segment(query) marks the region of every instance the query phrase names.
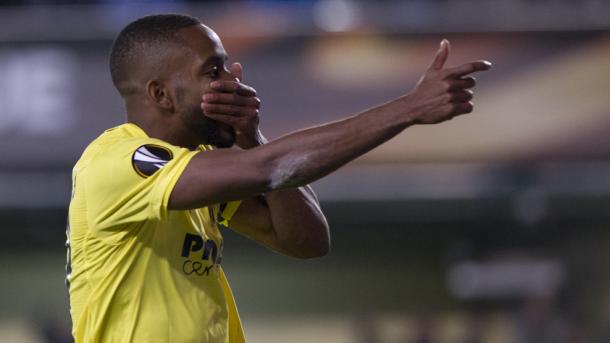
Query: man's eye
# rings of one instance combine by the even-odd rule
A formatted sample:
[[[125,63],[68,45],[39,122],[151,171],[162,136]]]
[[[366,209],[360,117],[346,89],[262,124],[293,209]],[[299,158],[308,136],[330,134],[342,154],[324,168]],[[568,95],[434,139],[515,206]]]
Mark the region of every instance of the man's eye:
[[[207,74],[212,78],[215,78],[219,76],[219,73],[220,71],[218,67],[214,67],[210,69]]]

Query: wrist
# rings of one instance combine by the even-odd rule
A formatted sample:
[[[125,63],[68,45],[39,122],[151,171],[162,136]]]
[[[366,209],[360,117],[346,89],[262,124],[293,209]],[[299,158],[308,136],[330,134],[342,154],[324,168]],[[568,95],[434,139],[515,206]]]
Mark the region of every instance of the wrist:
[[[386,104],[388,109],[388,115],[390,118],[390,120],[403,128],[409,127],[418,123],[417,119],[419,116],[419,112],[413,98],[412,94],[408,94],[400,97]]]
[[[266,139],[258,128],[254,132],[249,134],[237,133],[236,138],[236,142],[235,140],[236,145],[243,149],[249,149],[257,147],[267,143]]]

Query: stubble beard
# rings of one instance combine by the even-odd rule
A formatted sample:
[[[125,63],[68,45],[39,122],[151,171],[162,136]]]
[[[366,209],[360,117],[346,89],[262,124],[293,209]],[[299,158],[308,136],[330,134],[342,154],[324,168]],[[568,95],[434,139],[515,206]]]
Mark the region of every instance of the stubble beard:
[[[233,128],[225,124],[219,123],[218,121],[205,117],[201,108],[199,107],[194,107],[186,113],[183,116],[188,128],[192,130],[196,135],[202,137],[206,144],[210,144],[218,148],[228,148],[233,146],[235,142],[235,132]]]

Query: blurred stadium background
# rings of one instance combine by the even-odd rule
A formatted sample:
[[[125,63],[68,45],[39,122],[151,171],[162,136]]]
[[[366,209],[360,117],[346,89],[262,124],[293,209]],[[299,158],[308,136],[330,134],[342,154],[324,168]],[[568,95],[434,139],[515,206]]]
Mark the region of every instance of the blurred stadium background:
[[[365,1],[344,0],[207,2],[170,1],[84,1],[2,0],[0,4],[0,177],[0,342],[70,342],[64,272],[64,237],[71,168],[86,144],[106,128],[123,123],[122,105],[110,82],[106,59],[113,38],[126,23],[142,15],[163,12],[194,14],[218,31],[232,60],[244,63],[245,81],[256,88],[262,101],[262,129],[272,139],[292,130],[337,119],[409,91],[444,37],[452,41],[451,65],[482,57],[494,62],[494,70],[478,78],[475,113],[438,126],[412,128],[394,140],[314,185],[332,226],[333,250],[329,256],[315,261],[296,261],[267,251],[227,231],[223,263],[235,293],[249,342],[353,342],[357,343],[440,342],[610,342],[610,2],[606,0],[560,1],[495,0]]]

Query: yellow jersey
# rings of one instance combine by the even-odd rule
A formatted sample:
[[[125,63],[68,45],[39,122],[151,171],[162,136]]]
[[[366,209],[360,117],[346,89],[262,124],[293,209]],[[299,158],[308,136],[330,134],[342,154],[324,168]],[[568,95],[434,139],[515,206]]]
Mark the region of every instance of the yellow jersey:
[[[221,267],[223,240],[218,228],[218,221],[228,220],[236,210],[239,202],[184,211],[168,210],[168,199],[175,184],[188,163],[193,156],[213,147],[201,145],[197,152],[175,146],[161,140],[150,138],[136,125],[127,123],[106,131],[88,146],[73,169],[72,197],[69,208],[67,281],[70,297],[70,310],[73,323],[72,333],[76,342],[207,342],[237,343],[246,342],[233,296]]]

